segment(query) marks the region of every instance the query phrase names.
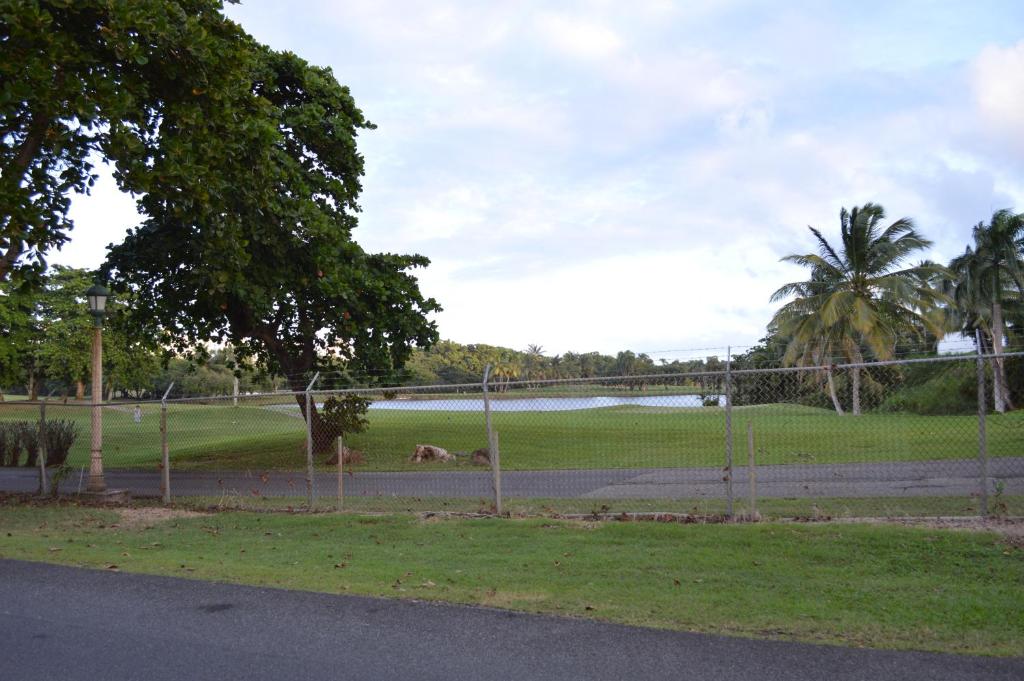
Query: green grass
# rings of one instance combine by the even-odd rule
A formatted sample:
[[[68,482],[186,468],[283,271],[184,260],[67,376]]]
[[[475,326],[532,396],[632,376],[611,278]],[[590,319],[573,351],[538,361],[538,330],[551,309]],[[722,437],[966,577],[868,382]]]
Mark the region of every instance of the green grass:
[[[494,425],[500,436],[504,470],[718,466],[724,461],[724,410],[717,408],[674,409],[639,406],[559,412],[493,413]],[[974,458],[977,454],[977,417],[870,413],[859,417],[839,416],[828,410],[792,405],[764,405],[733,408],[734,447],[738,461],[746,461],[746,423],[752,423],[758,464],[802,464]],[[169,411],[169,438],[174,469],[298,469],[305,466],[305,432],[303,422],[292,413],[255,406],[231,407],[223,402],[217,406],[172,404]],[[384,410],[370,412],[370,430],[347,438],[346,443],[368,454],[363,470],[470,469],[456,464],[410,464],[407,460],[416,444],[434,444],[452,451],[471,451],[486,444],[482,413]],[[122,411],[104,410],[104,448],[106,464],[111,467],[156,467],[160,460],[159,408],[146,404],[141,425],[133,423],[130,404]],[[994,457],[1024,455],[1024,410],[987,418],[989,454]],[[48,412],[51,418],[74,418],[80,425],[80,435],[72,452],[71,465],[85,465],[88,458],[88,408],[52,405]],[[35,418],[38,408],[22,405],[0,405],[0,419]]]
[[[252,514],[234,512],[161,521],[93,508],[0,506],[0,557],[307,590],[480,604],[524,611],[570,615],[659,628],[852,645],[992,655],[1024,655],[1024,553],[991,534],[883,526],[779,524],[747,525],[685,525],[670,523],[592,523],[545,520],[442,520],[387,516]]]

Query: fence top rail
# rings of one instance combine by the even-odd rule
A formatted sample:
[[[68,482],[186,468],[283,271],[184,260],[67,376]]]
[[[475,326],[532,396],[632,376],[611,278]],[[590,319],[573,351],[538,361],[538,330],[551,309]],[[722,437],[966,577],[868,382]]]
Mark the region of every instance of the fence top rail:
[[[1024,351],[1000,353],[960,354],[908,359],[898,359],[856,363],[811,365],[807,366],[751,368],[710,371],[528,380],[509,381],[501,384],[505,388],[524,391],[541,386],[659,381],[713,377],[723,378],[728,374],[735,376],[744,375],[817,372],[928,363],[947,363],[1024,357]],[[141,400],[128,400],[100,402],[99,406],[105,407],[131,405],[235,401],[241,402],[272,398],[291,399],[305,395],[306,391],[275,391],[259,393],[215,395]],[[440,392],[445,393],[462,390],[483,392],[483,382],[472,383],[367,387],[308,391],[316,395],[335,395],[397,392],[408,393]],[[90,408],[97,406],[91,402],[63,402],[59,400],[19,400],[0,402],[0,406],[38,406],[45,401],[52,406]]]

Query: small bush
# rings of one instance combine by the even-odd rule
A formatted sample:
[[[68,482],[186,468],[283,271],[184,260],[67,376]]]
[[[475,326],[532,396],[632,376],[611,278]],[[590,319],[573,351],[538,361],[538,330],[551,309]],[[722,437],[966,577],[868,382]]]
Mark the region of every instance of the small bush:
[[[26,452],[27,456],[24,466],[29,467],[36,466],[38,457],[39,447],[39,438],[38,425],[31,422],[21,422],[17,424],[19,437],[22,450]]]
[[[7,422],[5,423],[0,423],[0,465],[5,466],[17,466],[19,462],[22,447],[21,426],[21,422]]]
[[[12,467],[20,465],[22,452],[26,453],[25,466],[30,467],[38,465],[39,447],[38,423],[29,421],[0,423],[0,466]],[[77,426],[71,420],[46,420],[43,434],[46,441],[47,466],[59,466],[64,463],[77,436]]]
[[[369,424],[366,415],[370,400],[357,395],[349,394],[340,397],[332,396],[325,401],[319,413],[320,419],[319,423],[314,422],[314,448],[317,453],[333,452],[336,437],[365,431]]]
[[[64,464],[77,437],[78,431],[77,426],[72,420],[48,420],[45,425],[44,436],[46,440],[47,466],[60,466]]]
[[[939,370],[924,365],[927,369],[909,371],[907,384],[889,396],[879,405],[878,410],[884,412],[902,412],[923,415],[946,415],[975,413],[977,409],[977,387],[976,368],[965,363],[943,367]]]

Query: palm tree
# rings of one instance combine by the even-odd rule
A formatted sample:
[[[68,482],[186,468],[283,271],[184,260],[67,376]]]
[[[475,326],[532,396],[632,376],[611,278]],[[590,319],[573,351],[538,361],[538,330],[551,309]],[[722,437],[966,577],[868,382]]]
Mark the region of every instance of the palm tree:
[[[994,213],[989,226],[981,222],[973,228],[974,248],[968,246],[964,254],[953,259],[949,268],[952,273],[948,286],[951,290],[955,312],[954,318],[962,332],[979,330],[986,336],[995,357],[993,376],[993,399],[995,410],[1001,413],[1012,408],[1002,354],[1006,334],[1005,313],[1009,307],[1018,305],[1024,286],[1024,262],[1021,257],[1021,251],[1024,246],[1024,214],[1014,214],[1005,208]]]
[[[541,345],[529,344],[525,352],[524,371],[524,379],[528,381],[531,379],[538,380],[544,378],[543,367],[546,359],[543,353],[543,348]]]
[[[830,395],[836,412],[843,413],[831,369],[832,361],[838,357],[856,365],[863,362],[865,349],[879,359],[891,358],[900,335],[942,334],[942,325],[933,312],[944,296],[928,283],[943,269],[931,262],[905,267],[904,263],[912,254],[931,245],[915,228],[911,219],[903,218],[884,228],[885,210],[879,205],[869,203],[848,211],[844,208],[840,211],[841,243],[838,249],[833,247],[816,228],[809,227],[817,242],[818,253],[788,255],[782,260],[810,267],[810,280],[785,284],[773,294],[771,300],[777,302],[793,296],[775,315],[772,322],[789,342],[784,360],[787,364],[824,366]],[[861,414],[861,374],[859,366],[851,368],[852,410],[853,415]]]

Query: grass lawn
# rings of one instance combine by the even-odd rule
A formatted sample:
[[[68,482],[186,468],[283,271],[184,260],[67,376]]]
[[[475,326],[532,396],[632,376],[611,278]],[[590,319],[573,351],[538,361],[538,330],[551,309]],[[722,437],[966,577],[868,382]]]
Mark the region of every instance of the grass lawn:
[[[560,412],[495,412],[492,419],[500,437],[503,469],[512,470],[639,467],[718,466],[724,461],[724,411],[719,408],[682,409],[643,407],[614,407]],[[920,416],[904,414],[868,414],[858,417],[840,416],[828,410],[792,405],[764,405],[733,408],[734,447],[738,461],[746,461],[746,423],[753,425],[758,464],[801,464],[971,458],[977,455],[977,416]],[[305,428],[295,412],[252,405],[233,408],[226,402],[215,406],[171,404],[168,422],[172,464],[177,470],[304,468]],[[416,444],[434,444],[452,451],[471,451],[486,444],[482,413],[382,410],[370,412],[369,431],[349,437],[346,443],[367,453],[366,470],[424,470],[424,466],[406,462]],[[134,423],[130,404],[118,409],[104,409],[104,453],[109,467],[151,467],[160,461],[159,407],[146,404],[141,424]],[[989,456],[1024,456],[1024,411],[987,417]],[[71,464],[84,466],[88,458],[89,408],[50,405],[49,418],[73,418],[80,426],[80,435],[72,451]],[[0,419],[35,419],[39,408],[23,405],[0,405]],[[458,468],[455,464],[431,464],[430,469]]]
[[[443,520],[388,516],[257,514],[235,512],[163,519],[155,509],[124,512],[67,505],[34,507],[7,505],[0,507],[0,557],[327,592],[472,603],[533,612],[561,614],[671,629],[863,646],[993,655],[1024,655],[1024,553],[993,534],[874,525],[686,525],[667,523],[593,523],[546,520]]]

